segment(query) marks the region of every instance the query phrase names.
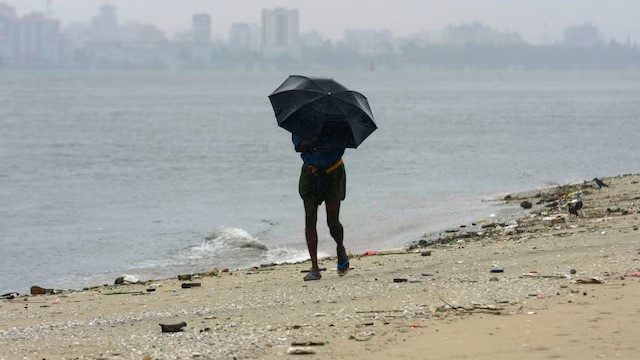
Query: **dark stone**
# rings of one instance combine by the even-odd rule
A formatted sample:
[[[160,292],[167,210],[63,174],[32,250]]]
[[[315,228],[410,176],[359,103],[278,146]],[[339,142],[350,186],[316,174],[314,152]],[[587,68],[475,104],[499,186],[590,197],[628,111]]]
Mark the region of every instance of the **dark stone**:
[[[421,254],[421,256],[431,256],[432,252],[430,251],[422,251]]]
[[[571,269],[570,272],[570,274],[575,274],[578,272],[574,269]]]
[[[161,327],[162,332],[165,333],[181,332],[183,327],[184,327],[188,324],[185,322],[180,322],[182,323],[172,324],[159,324]]]
[[[532,203],[527,201],[524,201],[520,203],[520,206],[524,209],[531,209],[533,205]]]
[[[30,289],[31,296],[32,295],[42,295],[54,293],[52,289],[47,289],[37,286],[32,286]]]
[[[424,240],[421,240],[417,243],[421,246],[425,246],[429,244],[428,243],[427,241],[423,239]]]
[[[183,289],[191,288],[196,287],[200,287],[201,285],[201,283],[184,283],[181,285]]]
[[[192,278],[193,277],[189,274],[181,274],[183,275],[178,275],[178,280],[183,281],[190,281]]]
[[[504,271],[504,269],[495,267],[490,270],[491,273],[503,273]]]
[[[401,283],[406,282],[409,280],[405,278],[394,278],[393,281],[395,283]]]
[[[123,285],[124,283],[124,277],[119,277],[115,279],[114,284],[119,285]]]
[[[509,194],[510,195],[507,195],[503,198],[506,200],[511,200],[512,198],[513,197]]]

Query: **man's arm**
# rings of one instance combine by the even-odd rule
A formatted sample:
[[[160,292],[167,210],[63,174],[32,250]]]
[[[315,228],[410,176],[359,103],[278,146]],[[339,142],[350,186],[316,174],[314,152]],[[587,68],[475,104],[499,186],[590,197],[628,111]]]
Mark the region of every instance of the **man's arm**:
[[[306,152],[314,150],[313,144],[309,141],[298,136],[294,135],[293,134],[292,138],[296,152]]]

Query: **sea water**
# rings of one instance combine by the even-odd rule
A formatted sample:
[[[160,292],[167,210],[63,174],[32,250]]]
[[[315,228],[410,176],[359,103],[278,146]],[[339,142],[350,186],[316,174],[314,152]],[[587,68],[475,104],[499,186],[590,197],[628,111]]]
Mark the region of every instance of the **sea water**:
[[[70,289],[109,282],[125,272],[143,278],[167,277],[181,272],[204,271],[213,266],[234,268],[307,258],[302,203],[296,190],[302,160],[293,150],[289,133],[278,127],[267,97],[289,74],[273,72],[143,72],[0,72],[0,292],[25,291],[32,285]],[[379,128],[359,149],[346,151],[347,196],[340,217],[345,227],[345,244],[351,252],[398,247],[420,238],[422,234],[482,218],[496,211],[496,202],[485,201],[508,192],[637,171],[640,163],[640,73],[634,72],[303,72],[304,75],[331,76],[368,97]],[[319,222],[321,255],[335,254],[335,245],[327,232],[322,208]]]

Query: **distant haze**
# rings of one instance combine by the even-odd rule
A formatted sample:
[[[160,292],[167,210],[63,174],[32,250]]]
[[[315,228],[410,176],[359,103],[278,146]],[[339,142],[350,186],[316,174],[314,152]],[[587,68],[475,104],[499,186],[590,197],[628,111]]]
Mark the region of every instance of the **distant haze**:
[[[590,22],[601,28],[604,39],[615,38],[620,41],[626,41],[629,36],[634,43],[640,38],[640,21],[636,20],[640,12],[640,1],[632,0],[416,0],[232,0],[52,0],[54,17],[62,19],[64,23],[86,21],[96,14],[99,6],[108,3],[115,5],[122,23],[134,21],[154,24],[171,33],[190,28],[190,16],[196,12],[210,13],[213,17],[213,30],[216,36],[226,37],[230,25],[235,22],[259,23],[261,9],[279,6],[300,9],[300,27],[303,32],[316,30],[328,38],[341,38],[346,28],[383,28],[392,30],[397,36],[424,30],[436,30],[446,25],[477,21],[501,30],[520,32],[530,42],[538,43],[558,40],[563,28],[569,25]],[[46,0],[0,0],[16,7],[19,13],[46,10]]]

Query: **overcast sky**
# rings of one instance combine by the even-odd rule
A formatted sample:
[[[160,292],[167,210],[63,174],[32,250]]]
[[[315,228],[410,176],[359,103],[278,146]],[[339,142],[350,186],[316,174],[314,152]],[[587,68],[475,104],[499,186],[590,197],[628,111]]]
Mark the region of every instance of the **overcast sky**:
[[[557,39],[565,25],[590,22],[600,27],[606,38],[614,37],[624,42],[629,34],[634,42],[640,42],[640,0],[52,0],[54,15],[65,23],[85,21],[95,15],[100,4],[109,3],[117,6],[119,16],[122,22],[137,21],[152,23],[169,32],[189,29],[191,15],[195,12],[209,12],[213,18],[213,29],[216,35],[225,37],[232,22],[260,22],[260,9],[279,6],[299,9],[301,31],[316,30],[329,38],[341,38],[346,28],[384,28],[392,30],[398,36],[422,30],[436,30],[447,24],[478,21],[502,30],[521,32],[528,41],[541,42],[545,37],[545,28],[552,40]],[[47,0],[0,0],[13,6],[21,13],[45,9]]]

